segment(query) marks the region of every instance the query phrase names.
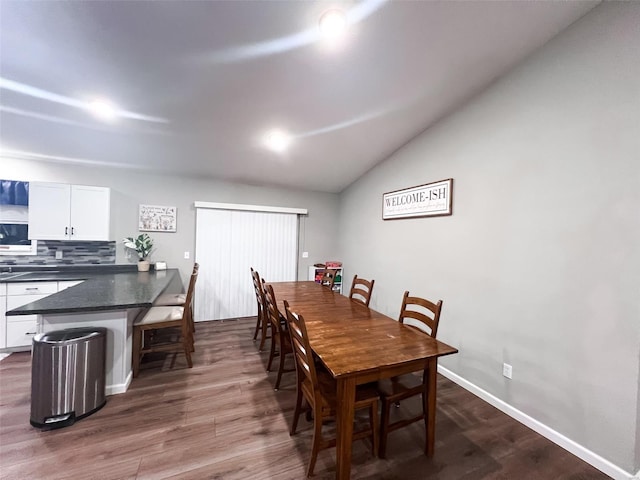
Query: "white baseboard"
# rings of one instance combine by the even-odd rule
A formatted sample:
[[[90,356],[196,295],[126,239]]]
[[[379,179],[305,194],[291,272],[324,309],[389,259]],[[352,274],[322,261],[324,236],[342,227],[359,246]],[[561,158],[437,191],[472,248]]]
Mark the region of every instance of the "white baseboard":
[[[106,385],[105,392],[106,396],[124,393],[127,391],[132,381],[132,371],[130,371],[127,376],[124,383],[120,384]]]
[[[439,365],[437,371],[447,378],[526,426],[603,472],[616,480],[640,480],[640,471],[635,475],[626,471],[595,453],[519,410],[510,405],[486,391],[449,370]]]

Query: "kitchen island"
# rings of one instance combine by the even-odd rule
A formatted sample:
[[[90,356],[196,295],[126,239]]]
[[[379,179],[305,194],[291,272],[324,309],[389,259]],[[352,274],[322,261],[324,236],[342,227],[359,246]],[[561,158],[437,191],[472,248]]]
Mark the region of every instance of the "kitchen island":
[[[6,316],[29,315],[37,314],[37,333],[44,333],[60,329],[82,327],[107,327],[106,390],[107,395],[122,393],[126,391],[131,381],[132,326],[135,319],[142,311],[152,306],[153,302],[163,293],[173,293],[183,291],[178,269],[147,272],[128,271],[71,273],[67,272],[29,272],[10,278],[9,283],[78,279],[84,282],[23,306],[7,311]]]

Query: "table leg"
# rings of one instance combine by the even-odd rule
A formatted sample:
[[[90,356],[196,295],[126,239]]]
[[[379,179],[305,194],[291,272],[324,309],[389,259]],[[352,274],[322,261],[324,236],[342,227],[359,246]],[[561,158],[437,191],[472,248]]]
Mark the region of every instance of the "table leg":
[[[437,358],[429,359],[428,388],[428,409],[427,413],[428,417],[427,421],[426,444],[426,455],[429,457],[433,457],[434,453],[435,435],[436,400],[436,389],[437,367]]]
[[[350,478],[350,474],[354,415],[355,391],[356,384],[354,377],[351,377],[337,380],[337,429],[336,452],[336,479],[341,480],[346,480]]]

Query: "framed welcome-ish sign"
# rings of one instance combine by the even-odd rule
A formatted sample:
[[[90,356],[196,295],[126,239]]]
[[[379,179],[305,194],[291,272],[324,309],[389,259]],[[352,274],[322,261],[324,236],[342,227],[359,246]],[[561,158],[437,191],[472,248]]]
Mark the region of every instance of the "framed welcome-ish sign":
[[[443,216],[452,214],[452,190],[453,178],[386,193],[383,194],[382,214],[383,220],[418,217],[435,216]]]

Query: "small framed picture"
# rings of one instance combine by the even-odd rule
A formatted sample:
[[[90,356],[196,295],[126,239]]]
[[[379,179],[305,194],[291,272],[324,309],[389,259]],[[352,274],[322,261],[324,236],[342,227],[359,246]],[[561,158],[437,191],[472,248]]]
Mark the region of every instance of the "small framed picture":
[[[141,205],[139,207],[139,231],[168,232],[177,232],[177,208],[173,206]]]

